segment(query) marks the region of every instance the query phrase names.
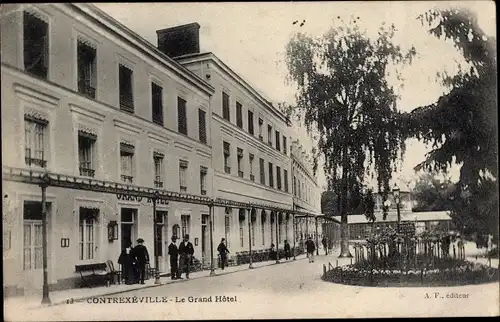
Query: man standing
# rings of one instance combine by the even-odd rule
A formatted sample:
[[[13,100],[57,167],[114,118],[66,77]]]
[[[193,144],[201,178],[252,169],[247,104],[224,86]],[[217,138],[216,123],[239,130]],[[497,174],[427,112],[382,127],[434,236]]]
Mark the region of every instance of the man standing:
[[[134,248],[133,253],[137,263],[138,278],[139,276],[140,284],[145,284],[144,280],[145,278],[145,273],[146,265],[149,264],[149,255],[146,247],[143,245],[144,241],[141,237],[137,241],[138,245]]]
[[[179,248],[180,261],[180,265],[181,273],[180,271],[179,278],[182,274],[182,271],[185,266],[186,270],[186,278],[189,279],[189,275],[192,257],[194,253],[194,248],[191,242],[189,242],[189,236],[190,235],[186,234],[183,241],[180,245]]]
[[[285,240],[284,243],[284,249],[285,259],[288,260],[291,256],[290,244],[289,244],[287,240]]]
[[[328,245],[326,236],[323,236],[322,240],[322,244],[325,251],[325,255],[328,255]]]
[[[170,257],[171,278],[173,280],[177,279],[181,279],[179,272],[178,263],[178,257],[179,253],[178,248],[176,244],[177,237],[173,235],[171,239],[172,241],[168,248],[168,253]]]
[[[308,238],[308,239],[305,244],[306,244],[307,255],[309,259],[309,263],[315,262],[314,261],[314,253],[316,249],[316,247],[310,235]]]
[[[217,248],[218,253],[219,252],[221,260],[221,268],[223,271],[227,262],[227,255],[229,252],[226,245],[225,244],[225,238],[222,238],[220,243]]]

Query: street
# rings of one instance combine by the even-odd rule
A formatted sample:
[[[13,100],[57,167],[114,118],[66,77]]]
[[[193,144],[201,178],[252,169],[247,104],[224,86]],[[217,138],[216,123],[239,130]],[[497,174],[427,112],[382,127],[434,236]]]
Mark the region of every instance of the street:
[[[167,285],[96,298],[92,298],[78,302],[22,312],[6,308],[6,320],[88,320],[189,319],[280,318],[386,317],[411,316],[419,317],[440,316],[459,316],[498,315],[499,296],[497,283],[445,288],[373,288],[342,285],[321,281],[322,265],[329,262],[335,265],[337,252],[333,255],[319,255],[313,264],[304,259],[212,277],[206,277],[181,281]],[[343,264],[347,264],[349,260],[343,258]]]

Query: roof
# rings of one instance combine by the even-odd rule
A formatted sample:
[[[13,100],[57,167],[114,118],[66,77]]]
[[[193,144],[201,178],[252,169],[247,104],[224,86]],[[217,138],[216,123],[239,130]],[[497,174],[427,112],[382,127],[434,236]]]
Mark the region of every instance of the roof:
[[[429,221],[448,220],[452,219],[447,211],[432,211],[428,212],[401,212],[401,221]],[[397,222],[397,212],[388,212],[386,220],[383,220],[383,212],[375,213],[376,219],[375,223],[388,222]],[[369,223],[364,214],[360,215],[352,215],[348,216],[348,224],[354,224]]]
[[[243,85],[244,88],[248,90],[251,95],[253,96],[264,105],[272,112],[286,123],[288,124],[288,119],[286,115],[272,104],[272,102],[256,89],[252,86],[220,59],[212,52],[207,52],[203,53],[196,53],[188,54],[180,56],[173,58],[181,64],[187,64],[195,62],[199,62],[209,60],[213,61],[220,68],[224,71],[239,83]]]

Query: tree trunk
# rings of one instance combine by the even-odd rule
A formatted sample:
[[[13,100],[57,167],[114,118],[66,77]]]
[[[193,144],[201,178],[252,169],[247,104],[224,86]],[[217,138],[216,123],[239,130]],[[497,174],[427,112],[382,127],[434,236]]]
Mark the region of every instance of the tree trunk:
[[[347,181],[348,174],[347,169],[349,162],[347,158],[347,145],[344,145],[342,155],[343,159],[342,174],[342,180],[341,203],[341,252],[339,258],[347,257],[352,258],[352,254],[350,253],[349,246],[348,226],[347,209],[347,198],[348,194]]]

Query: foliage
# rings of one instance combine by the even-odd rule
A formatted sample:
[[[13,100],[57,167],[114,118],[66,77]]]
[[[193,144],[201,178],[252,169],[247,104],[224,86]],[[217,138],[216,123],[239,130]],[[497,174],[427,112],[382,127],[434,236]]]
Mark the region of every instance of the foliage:
[[[451,210],[453,206],[452,194],[455,189],[455,184],[453,184],[449,178],[441,180],[431,173],[422,173],[419,177],[412,192],[412,196],[417,202],[417,206],[412,209],[414,211],[440,211]]]
[[[453,162],[461,165],[460,178],[455,190],[452,216],[461,227],[466,226],[467,230],[476,231],[481,233],[488,232],[498,235],[498,163],[497,159],[498,149],[496,92],[497,80],[496,53],[495,49],[496,39],[487,37],[479,27],[475,15],[466,10],[447,9],[439,11],[429,11],[418,18],[430,27],[429,33],[439,38],[452,41],[454,45],[463,55],[467,65],[460,66],[460,71],[456,76],[441,75],[443,84],[450,88],[450,92],[440,97],[435,104],[418,108],[410,113],[402,115],[402,122],[409,135],[413,135],[427,143],[432,143],[434,148],[426,155],[426,160],[417,166],[415,170],[440,171],[446,172]]]
[[[318,134],[318,143],[314,159],[314,170],[318,165],[318,158],[321,153],[324,157],[324,168],[330,190],[338,196],[338,210],[344,217],[350,209],[356,209],[363,200],[361,191],[366,174],[376,175],[379,190],[385,198],[389,191],[389,180],[398,160],[404,152],[404,139],[395,105],[397,97],[395,89],[389,85],[386,79],[393,67],[410,63],[412,58],[416,53],[413,47],[406,52],[392,42],[396,27],[381,25],[377,39],[372,40],[357,25],[355,20],[332,27],[322,38],[313,38],[301,33],[296,33],[286,46],[286,59],[289,75],[289,80],[297,85],[296,108],[303,113],[305,125],[309,131],[314,128]]]

